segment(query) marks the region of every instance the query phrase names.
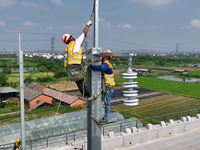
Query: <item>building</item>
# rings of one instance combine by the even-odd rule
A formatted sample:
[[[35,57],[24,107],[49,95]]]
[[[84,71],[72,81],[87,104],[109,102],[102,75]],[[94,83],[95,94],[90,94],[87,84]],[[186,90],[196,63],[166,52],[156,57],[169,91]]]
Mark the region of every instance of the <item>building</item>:
[[[19,93],[19,90],[9,87],[0,87],[0,104],[2,102],[6,102],[6,99],[12,98],[16,98]]]
[[[200,64],[194,64],[194,67],[199,67],[200,69]]]
[[[50,89],[46,87],[42,86],[38,86],[33,89],[35,90],[49,96],[58,101],[61,101],[62,106],[63,105],[72,107],[83,106],[85,105],[85,101],[84,101],[76,96],[68,94],[69,93],[65,93]]]
[[[24,84],[24,102],[31,110],[40,107],[45,107],[51,105],[53,105],[52,102],[53,99],[57,101],[58,102],[62,101],[61,102],[62,105],[67,106],[74,107],[83,106],[86,104],[84,100],[75,95],[70,94],[61,92],[48,88],[41,84],[36,82],[33,82],[29,84]],[[19,96],[19,92],[20,87],[17,87],[17,88],[13,90],[17,91],[16,97]]]
[[[52,102],[53,98],[49,96],[37,91],[32,89],[29,87],[25,85],[24,86],[24,101],[25,105],[27,105],[30,109],[36,105],[37,104],[41,102],[45,103],[44,102],[52,104]],[[19,87],[15,88],[18,89],[19,89]]]

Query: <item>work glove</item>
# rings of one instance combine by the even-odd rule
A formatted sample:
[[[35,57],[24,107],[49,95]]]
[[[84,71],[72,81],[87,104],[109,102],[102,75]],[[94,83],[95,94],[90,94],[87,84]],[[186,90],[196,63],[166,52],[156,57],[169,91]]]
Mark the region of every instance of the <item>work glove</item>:
[[[93,22],[93,19],[90,19],[87,24],[89,26],[91,26]]]

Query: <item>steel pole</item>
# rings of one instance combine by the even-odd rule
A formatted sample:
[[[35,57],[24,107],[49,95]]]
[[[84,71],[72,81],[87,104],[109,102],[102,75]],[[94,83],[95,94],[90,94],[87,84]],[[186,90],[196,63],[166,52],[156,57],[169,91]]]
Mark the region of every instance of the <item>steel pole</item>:
[[[92,120],[91,116],[97,121],[99,121],[101,117],[101,96],[100,94],[97,98],[92,100],[88,101],[87,115],[87,149],[90,150],[101,150],[101,126],[97,124],[96,124],[94,120]],[[98,17],[99,11],[98,13],[99,5],[99,0],[94,0],[95,5],[94,20],[94,46],[91,51],[87,54],[87,58],[91,58],[89,59],[91,60],[87,59],[87,61],[92,62],[98,60],[100,57],[93,54],[100,54],[101,50],[98,46]],[[87,79],[89,80],[87,81],[88,85],[91,95],[96,95],[100,92],[101,88],[101,73],[100,71],[96,71],[89,69],[88,70]],[[102,62],[98,62],[97,65],[100,65],[101,63]]]
[[[24,114],[24,88],[23,73],[23,51],[21,49],[21,35],[19,32],[19,62],[20,78],[20,102],[21,118],[21,136],[22,150],[25,150],[25,121],[24,117],[25,119]]]

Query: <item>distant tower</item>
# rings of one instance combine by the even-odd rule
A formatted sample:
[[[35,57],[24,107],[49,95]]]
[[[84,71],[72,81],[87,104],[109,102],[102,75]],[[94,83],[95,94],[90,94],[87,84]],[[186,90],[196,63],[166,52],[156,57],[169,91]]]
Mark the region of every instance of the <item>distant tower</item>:
[[[176,43],[176,54],[178,55],[179,46],[179,42],[177,45]]]
[[[54,42],[55,36],[53,37],[51,37],[51,54],[54,54]]]

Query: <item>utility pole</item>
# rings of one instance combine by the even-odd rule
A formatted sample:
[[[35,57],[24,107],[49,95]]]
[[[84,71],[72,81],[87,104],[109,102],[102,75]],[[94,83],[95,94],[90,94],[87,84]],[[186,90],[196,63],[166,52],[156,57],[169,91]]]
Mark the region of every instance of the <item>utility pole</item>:
[[[54,42],[55,36],[53,37],[51,37],[51,54],[54,55]]]
[[[176,55],[178,55],[179,46],[179,42],[177,45],[176,43]]]
[[[21,112],[20,110],[21,114],[21,136],[22,150],[25,150],[25,124],[24,109],[24,88],[23,73],[23,51],[21,49],[21,35],[19,32],[19,61],[20,77],[20,108]]]
[[[98,125],[97,122],[94,121],[99,121],[101,117],[101,96],[100,94],[97,98],[92,100],[88,101],[87,116],[87,150],[101,150],[101,125]],[[94,0],[95,7],[94,18],[94,46],[91,51],[90,50],[87,54],[87,62],[92,62],[97,60],[101,57],[98,55],[93,55],[96,54],[100,54],[101,50],[102,49],[98,47],[98,24],[99,4],[99,0]],[[96,71],[89,68],[88,71],[87,78],[88,80],[87,81],[88,85],[91,95],[96,95],[100,92],[101,88],[101,73],[100,71]],[[99,62],[95,64],[100,66],[101,62]]]

